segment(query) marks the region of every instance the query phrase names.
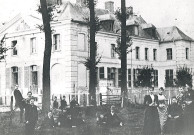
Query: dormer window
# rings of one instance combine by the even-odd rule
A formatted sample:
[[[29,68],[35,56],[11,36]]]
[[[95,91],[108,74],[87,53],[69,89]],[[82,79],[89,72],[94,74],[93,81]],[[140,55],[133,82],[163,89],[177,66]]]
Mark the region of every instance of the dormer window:
[[[129,25],[131,26],[127,26],[127,31],[128,35],[133,36],[138,36],[139,34],[138,25]]]
[[[103,30],[108,32],[112,32],[114,28],[114,21],[112,20],[104,20],[106,21],[101,21],[101,29],[103,29]]]

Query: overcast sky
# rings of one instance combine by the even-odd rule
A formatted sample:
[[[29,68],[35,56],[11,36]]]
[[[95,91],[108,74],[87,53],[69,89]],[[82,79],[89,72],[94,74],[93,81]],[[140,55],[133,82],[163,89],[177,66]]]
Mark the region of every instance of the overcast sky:
[[[194,39],[194,9],[194,0],[126,0],[126,6],[133,6],[134,12],[142,16],[146,21],[146,22],[154,24],[156,27],[160,27],[177,26],[185,33]],[[20,12],[27,13],[29,12],[29,10],[37,9],[37,4],[40,0],[0,0],[0,21],[3,21],[15,15]],[[101,8],[104,8],[104,2],[109,0],[98,0],[98,4],[97,6]],[[120,7],[120,2],[121,0],[110,0],[113,1],[114,1],[114,5],[116,9],[116,7]],[[72,1],[77,1],[75,0],[69,0]]]

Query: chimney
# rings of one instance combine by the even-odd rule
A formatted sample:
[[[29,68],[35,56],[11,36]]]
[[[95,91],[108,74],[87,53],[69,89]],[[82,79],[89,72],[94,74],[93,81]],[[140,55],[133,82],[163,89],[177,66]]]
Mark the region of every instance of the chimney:
[[[109,12],[114,13],[114,2],[112,1],[109,1],[105,2],[105,9],[109,10]]]
[[[86,4],[86,0],[76,0],[76,4],[80,5],[81,6],[85,6]]]
[[[132,15],[133,13],[133,7],[129,6],[131,7],[126,7],[126,11]]]

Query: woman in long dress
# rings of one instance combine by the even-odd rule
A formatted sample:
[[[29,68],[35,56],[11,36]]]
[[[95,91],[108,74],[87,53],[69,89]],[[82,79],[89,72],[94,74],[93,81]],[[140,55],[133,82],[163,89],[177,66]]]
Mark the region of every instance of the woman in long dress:
[[[158,110],[160,122],[161,134],[164,134],[164,128],[166,124],[167,118],[167,111],[166,98],[163,94],[164,89],[162,88],[164,87],[160,87],[159,90],[158,99],[159,105],[158,106]]]
[[[159,116],[157,108],[158,104],[158,96],[153,94],[154,89],[153,88],[149,90],[149,92],[150,94],[145,96],[144,100],[144,104],[146,107],[144,117],[144,118],[143,135],[159,135],[161,134],[161,130],[160,125]]]

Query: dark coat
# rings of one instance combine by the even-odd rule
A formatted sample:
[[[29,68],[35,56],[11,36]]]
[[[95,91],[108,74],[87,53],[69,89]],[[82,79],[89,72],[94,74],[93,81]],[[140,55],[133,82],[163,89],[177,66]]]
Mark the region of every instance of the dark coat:
[[[65,100],[61,100],[61,104],[60,109],[65,109],[67,105],[67,102]]]
[[[106,113],[108,114],[105,114],[104,118],[107,126],[110,127],[116,127],[120,126],[121,121],[117,114],[115,112],[113,115],[110,113]]]
[[[27,104],[25,110],[25,120],[30,122],[31,123],[36,123],[38,119],[38,115],[37,106],[33,105],[33,106],[29,104]]]
[[[167,120],[165,132],[171,134],[181,133],[183,126],[183,118],[182,120],[183,111],[181,105],[180,106],[178,103],[174,104],[169,105],[167,112],[168,110],[168,115],[171,115],[171,119],[169,116]],[[174,118],[177,116],[178,116],[178,118]]]
[[[160,122],[159,118],[158,109],[157,111],[158,101],[158,96],[156,95],[154,95],[154,101],[153,101],[155,104],[155,106],[150,106],[148,105],[152,103],[152,99],[150,95],[146,95],[144,98],[144,104],[146,107],[145,112],[143,131],[143,135],[157,135],[161,134]]]
[[[23,99],[24,99],[20,91],[18,90],[14,90],[14,95],[16,103],[16,106],[20,106],[18,107],[24,106],[24,104]]]
[[[53,103],[53,108],[58,109],[58,103],[59,102],[55,101]]]

